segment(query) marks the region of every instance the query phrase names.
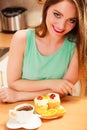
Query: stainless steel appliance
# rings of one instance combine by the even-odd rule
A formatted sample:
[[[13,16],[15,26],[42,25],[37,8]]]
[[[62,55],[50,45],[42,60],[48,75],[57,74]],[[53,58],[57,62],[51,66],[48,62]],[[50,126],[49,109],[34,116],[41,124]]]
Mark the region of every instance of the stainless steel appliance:
[[[27,9],[23,7],[7,7],[9,8],[2,9],[1,12],[1,17],[2,31],[5,32],[11,32],[11,33],[21,29],[27,28],[27,21],[26,17],[27,13]]]

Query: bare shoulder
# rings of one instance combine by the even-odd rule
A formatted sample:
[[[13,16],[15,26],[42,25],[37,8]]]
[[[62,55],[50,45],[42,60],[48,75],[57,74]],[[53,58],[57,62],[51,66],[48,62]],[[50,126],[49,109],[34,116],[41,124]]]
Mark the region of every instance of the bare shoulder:
[[[75,49],[73,57],[78,57],[78,51],[76,47],[75,48]]]
[[[11,46],[18,47],[19,48],[20,46],[20,49],[25,48],[26,44],[26,30],[20,30],[18,31],[14,34],[12,39],[11,42]]]
[[[25,31],[27,30],[19,30],[15,32],[13,36],[13,37],[17,37],[18,35],[19,38],[25,35],[26,34]]]
[[[12,42],[15,43],[13,42],[17,43],[17,42],[26,40],[26,30],[20,30],[18,31],[13,35]],[[20,43],[19,42],[19,44],[20,44]]]

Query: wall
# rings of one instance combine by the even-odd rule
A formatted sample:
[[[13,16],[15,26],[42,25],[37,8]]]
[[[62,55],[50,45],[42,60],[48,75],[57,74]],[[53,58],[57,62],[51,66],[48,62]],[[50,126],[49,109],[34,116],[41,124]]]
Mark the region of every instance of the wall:
[[[36,1],[38,0],[0,0],[0,10],[2,10],[4,8],[11,6],[22,6],[28,9],[28,17],[27,18],[28,22],[28,26],[34,26],[39,24],[41,19],[42,13],[43,4],[40,4]]]
[[[2,9],[9,6],[22,6],[26,7],[29,11],[33,10],[33,11],[37,9],[38,10],[40,10],[42,8],[43,4],[38,4],[37,0],[0,0],[0,9]]]

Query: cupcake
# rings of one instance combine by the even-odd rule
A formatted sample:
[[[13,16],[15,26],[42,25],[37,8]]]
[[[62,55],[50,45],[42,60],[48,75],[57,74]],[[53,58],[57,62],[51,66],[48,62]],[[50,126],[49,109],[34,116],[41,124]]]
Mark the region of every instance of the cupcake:
[[[49,96],[48,101],[48,107],[49,109],[54,108],[55,110],[58,106],[59,108],[60,102],[60,98],[59,94],[55,93],[49,93],[48,96]]]
[[[48,101],[45,97],[44,99],[44,96],[38,96],[36,97],[35,97],[34,101],[35,107],[35,111],[39,114],[41,114],[45,112],[46,110],[47,112],[48,106]]]

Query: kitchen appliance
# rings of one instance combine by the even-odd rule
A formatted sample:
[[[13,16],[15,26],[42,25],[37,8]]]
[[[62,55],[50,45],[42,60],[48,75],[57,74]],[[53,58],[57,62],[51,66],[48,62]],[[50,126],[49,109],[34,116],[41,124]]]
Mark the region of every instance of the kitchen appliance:
[[[21,29],[27,28],[27,17],[26,19],[27,15],[27,9],[23,7],[7,7],[9,8],[2,9],[1,12],[1,17],[2,31],[5,32],[10,32],[11,33]]]

